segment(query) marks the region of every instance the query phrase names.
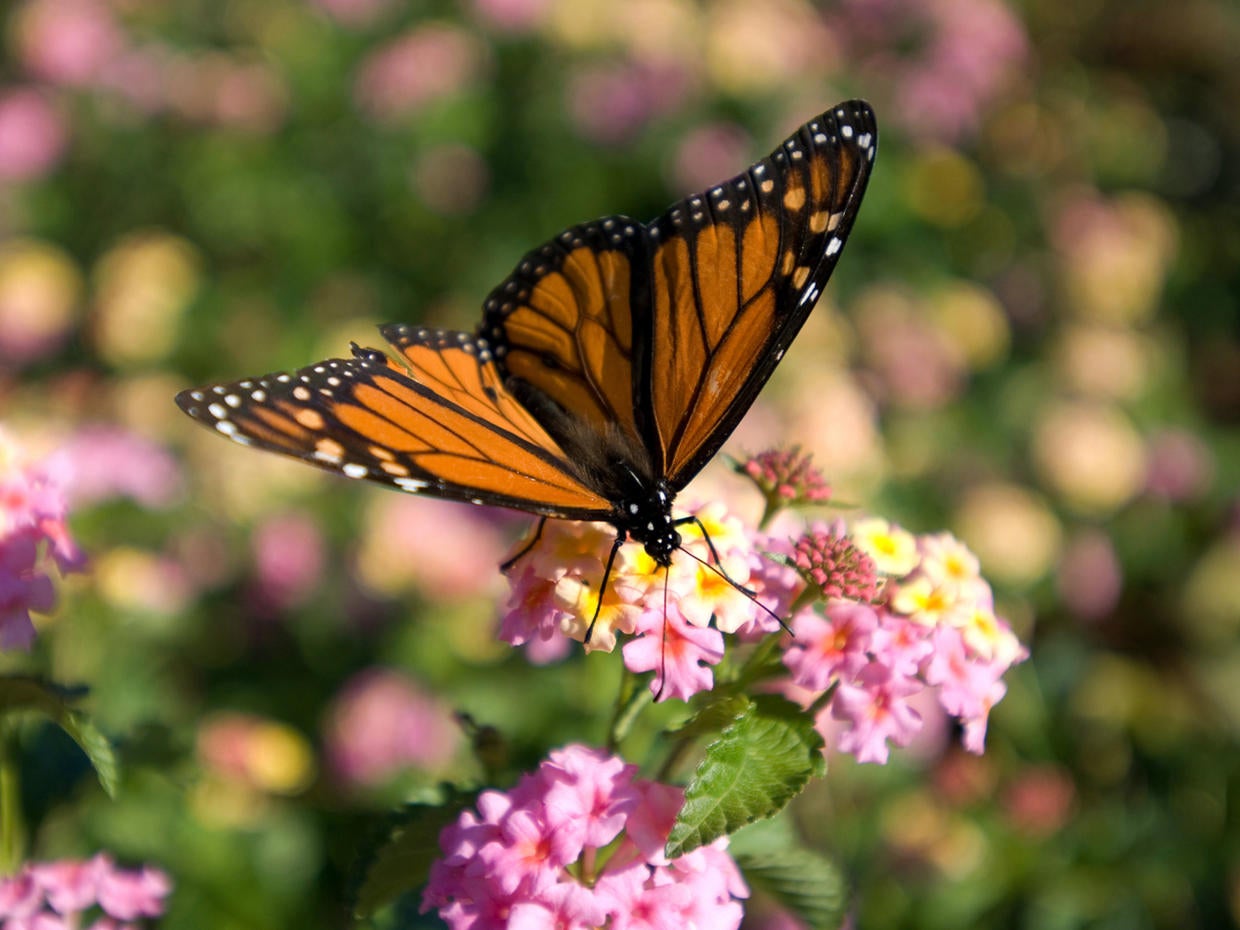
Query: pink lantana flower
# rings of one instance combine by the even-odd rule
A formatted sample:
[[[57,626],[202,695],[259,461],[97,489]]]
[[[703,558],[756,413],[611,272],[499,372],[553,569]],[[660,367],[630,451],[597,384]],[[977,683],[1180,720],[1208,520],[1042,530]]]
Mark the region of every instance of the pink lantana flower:
[[[709,666],[720,662],[724,648],[723,634],[765,623],[766,630],[779,627],[757,602],[787,602],[786,592],[769,590],[765,576],[750,574],[759,557],[752,533],[719,502],[690,510],[697,520],[681,526],[682,546],[666,569],[656,564],[640,544],[628,541],[619,548],[603,589],[605,569],[616,535],[608,524],[547,521],[536,538],[521,543],[507,572],[512,591],[501,619],[500,638],[515,645],[541,648],[540,655],[555,654],[570,639],[583,643],[588,651],[613,651],[622,636],[634,637],[622,648],[629,670],[657,672],[650,688],[661,697],[687,697],[714,684]],[[753,597],[738,588],[751,589]]]
[[[33,465],[26,462],[21,449],[0,430],[0,650],[31,648],[35,633],[30,611],[47,612],[54,608],[55,599],[48,562],[55,563],[61,572],[81,570],[86,560],[70,534],[65,522],[67,509],[63,492],[52,471],[40,464]]]
[[[872,637],[878,625],[876,612],[865,605],[842,603],[829,606],[823,618],[810,611],[801,612],[792,622],[793,640],[782,658],[792,675],[793,683],[815,691],[825,690],[836,677],[851,678],[868,662]]]
[[[623,646],[625,666],[633,673],[657,671],[650,688],[662,697],[677,697],[685,700],[700,691],[709,690],[713,685],[713,675],[710,666],[720,663],[724,654],[724,635],[716,629],[694,626],[683,619],[677,602],[669,601],[666,614],[646,613],[638,629],[639,636]]]
[[[158,917],[164,913],[165,900],[171,890],[171,882],[163,871],[149,866],[133,869],[119,868],[105,852],[86,860],[66,860],[27,864],[15,875],[0,879],[0,926],[16,928],[70,928],[85,926],[84,918],[103,913],[88,926],[118,928],[145,917]]]
[[[845,600],[829,601],[827,608],[808,608],[797,615],[782,659],[790,674],[788,684],[807,703],[834,686],[830,714],[819,715],[820,728],[839,750],[855,754],[860,761],[886,762],[889,753],[887,741],[906,746],[921,726],[921,719],[908,700],[927,687],[935,688],[942,710],[962,721],[966,749],[981,753],[990,708],[1003,696],[1002,674],[1028,655],[1006,622],[994,613],[992,590],[980,575],[977,559],[960,541],[945,533],[918,538],[881,519],[862,518],[849,531],[836,525],[829,538],[843,542],[860,534],[859,548],[869,553],[887,577],[877,601],[869,606]]]
[[[582,930],[603,927],[666,929],[693,926],[735,930],[743,916],[738,900],[749,893],[722,840],[669,863],[661,853],[684,796],[682,790],[636,778],[636,767],[597,749],[573,745],[557,751],[510,792],[483,792],[475,812],[467,810],[439,836],[444,856],[433,865],[421,909],[434,909],[453,930],[480,930],[484,928]]]
[[[887,762],[889,750],[886,743],[889,738],[900,746],[907,745],[920,728],[921,717],[906,699],[924,689],[923,685],[910,676],[901,675],[881,663],[869,663],[852,682],[842,683],[832,705],[832,715],[850,725],[841,736],[837,747],[842,751],[854,754],[860,762]]]

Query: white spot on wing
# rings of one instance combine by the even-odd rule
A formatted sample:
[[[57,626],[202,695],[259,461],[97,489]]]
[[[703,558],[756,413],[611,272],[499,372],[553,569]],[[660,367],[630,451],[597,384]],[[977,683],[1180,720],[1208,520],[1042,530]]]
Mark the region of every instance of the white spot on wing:
[[[355,463],[348,463],[342,466],[341,471],[348,477],[358,479],[366,477],[368,473],[368,468],[363,465]]]

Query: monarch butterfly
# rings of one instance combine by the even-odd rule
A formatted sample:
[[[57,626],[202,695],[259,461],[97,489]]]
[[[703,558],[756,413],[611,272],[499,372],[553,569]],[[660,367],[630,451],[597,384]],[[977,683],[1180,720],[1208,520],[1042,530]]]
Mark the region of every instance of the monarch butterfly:
[[[682,542],[677,528],[696,518],[672,516],[673,498],[715,454],[751,405],[809,314],[836,264],[866,189],[877,142],[874,114],[866,102],[851,100],[808,122],[769,155],[736,177],[680,201],[648,225],[617,215],[572,227],[528,254],[485,301],[483,321],[473,334],[396,323],[379,328],[396,355],[352,344],[352,358],[327,360],[302,369],[183,391],[176,401],[187,414],[238,443],[287,455],[334,472],[440,498],[513,508],[546,518],[609,522],[618,533],[602,579],[604,588],[619,545],[631,537],[664,569]]]

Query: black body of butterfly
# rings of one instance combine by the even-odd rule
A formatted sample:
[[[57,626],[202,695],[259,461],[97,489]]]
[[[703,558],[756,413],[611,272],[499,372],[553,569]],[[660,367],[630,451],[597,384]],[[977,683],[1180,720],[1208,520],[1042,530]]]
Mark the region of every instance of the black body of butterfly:
[[[176,400],[187,414],[238,443],[288,455],[338,473],[441,498],[512,508],[550,518],[607,521],[618,531],[614,552],[627,537],[640,543],[659,565],[667,567],[681,540],[671,508],[676,494],[713,457],[755,399],[807,317],[840,256],[868,182],[877,142],[874,115],[866,103],[852,100],[808,122],[764,159],[728,181],[680,201],[648,225],[617,215],[570,228],[526,256],[484,303],[484,319],[474,334],[395,324],[380,328],[396,355],[354,345],[352,358],[327,360],[304,369],[183,391]]]

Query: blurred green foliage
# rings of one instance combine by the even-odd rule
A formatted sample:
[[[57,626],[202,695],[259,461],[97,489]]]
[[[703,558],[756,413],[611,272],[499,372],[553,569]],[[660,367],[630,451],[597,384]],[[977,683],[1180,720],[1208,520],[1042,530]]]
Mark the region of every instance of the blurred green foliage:
[[[74,744],[50,728],[29,728],[23,744],[24,813],[34,856],[82,855],[101,848],[168,868],[177,883],[165,928],[335,927],[341,923],[352,861],[389,805],[435,798],[436,783],[510,779],[565,741],[599,742],[619,682],[618,656],[592,655],[541,670],[494,641],[495,563],[523,521],[428,510],[421,532],[465,564],[474,583],[448,585],[427,548],[393,530],[419,518],[393,495],[309,474],[198,434],[171,403],[189,383],[299,366],[375,337],[371,324],[395,320],[472,328],[481,301],[525,253],[569,224],[617,211],[649,219],[674,198],[736,172],[809,115],[853,94],[875,104],[883,137],[870,191],[832,289],[763,399],[777,438],[813,449],[843,498],[922,532],[948,525],[978,552],[1007,615],[1033,651],[994,713],[985,757],[968,757],[933,736],[882,768],[831,756],[830,772],[794,804],[797,830],[843,867],[859,927],[1181,928],[1230,926],[1240,915],[1240,750],[1240,432],[1240,13],[1230,0],[1072,4],[959,0],[708,2],[297,0],[44,2],[0,9],[0,408],[6,430],[35,449],[53,449],[91,424],[106,424],[174,452],[180,484],[159,500],[83,502],[72,523],[94,566],[69,580],[32,656],[3,655],[0,666],[91,686],[90,711],[116,743],[123,769],[117,798],[106,797]],[[373,665],[399,669],[445,703],[503,735],[481,762],[466,749],[372,787],[351,787],[333,771],[325,720],[350,676]],[[684,712],[661,706],[625,749],[639,762],[657,728]],[[291,514],[308,519],[300,531],[262,535]]]

